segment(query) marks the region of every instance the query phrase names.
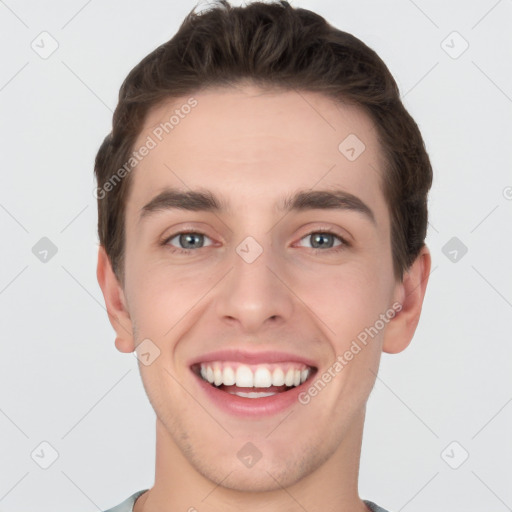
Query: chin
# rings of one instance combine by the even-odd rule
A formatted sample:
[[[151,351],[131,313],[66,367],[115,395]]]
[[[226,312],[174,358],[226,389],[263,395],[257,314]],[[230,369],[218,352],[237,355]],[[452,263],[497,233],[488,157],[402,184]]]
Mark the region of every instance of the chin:
[[[288,456],[274,454],[272,458],[265,455],[251,467],[246,467],[238,460],[233,463],[227,461],[227,457],[219,464],[215,465],[212,458],[206,465],[203,457],[199,462],[195,456],[192,462],[199,473],[219,487],[242,492],[261,492],[282,491],[283,487],[288,487],[292,486],[316,470],[324,460],[318,451],[310,451],[306,449],[298,450],[295,445]]]
[[[219,486],[228,489],[241,492],[253,492],[257,493],[264,492],[280,491],[283,487],[287,487],[294,484],[299,478],[295,472],[285,468],[267,467],[262,466],[258,468],[254,467],[250,469],[242,468],[231,469],[223,472],[216,468],[212,474],[207,474],[203,475]],[[229,475],[223,477],[220,475]]]

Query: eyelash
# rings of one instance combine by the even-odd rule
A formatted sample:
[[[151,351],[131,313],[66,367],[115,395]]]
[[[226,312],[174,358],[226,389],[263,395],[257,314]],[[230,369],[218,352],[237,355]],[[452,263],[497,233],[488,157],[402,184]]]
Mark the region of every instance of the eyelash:
[[[321,252],[326,253],[337,253],[351,246],[351,244],[344,238],[334,232],[327,229],[320,229],[309,232],[300,239],[301,240],[314,234],[324,234],[331,235],[338,239],[341,243],[340,245],[327,249],[315,248],[311,248],[314,254]],[[198,249],[184,249],[168,245],[169,241],[181,234],[187,234],[202,235],[208,238],[206,234],[196,231],[188,231],[184,231],[176,232],[163,240],[160,244],[161,245],[168,248],[172,254],[180,254],[187,255],[205,247],[202,247]]]

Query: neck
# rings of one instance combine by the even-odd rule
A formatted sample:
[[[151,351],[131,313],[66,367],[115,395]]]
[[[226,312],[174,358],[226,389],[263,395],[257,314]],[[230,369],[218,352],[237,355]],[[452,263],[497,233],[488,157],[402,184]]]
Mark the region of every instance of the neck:
[[[164,426],[157,417],[156,432],[156,454],[155,485],[135,502],[134,512],[170,512],[175,510],[209,512],[238,512],[242,509],[247,512],[317,512],[329,510],[340,512],[369,512],[367,508],[358,496],[358,478],[364,418],[363,410],[332,455],[311,472],[288,487],[282,487],[277,480],[267,471],[269,484],[272,489],[261,491],[242,491],[229,487],[229,475],[219,475],[218,481],[214,482],[199,473],[178,447]]]

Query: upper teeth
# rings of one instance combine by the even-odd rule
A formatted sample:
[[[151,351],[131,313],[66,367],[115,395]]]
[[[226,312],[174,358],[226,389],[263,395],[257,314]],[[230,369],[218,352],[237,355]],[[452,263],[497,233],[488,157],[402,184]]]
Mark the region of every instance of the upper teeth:
[[[203,379],[216,386],[225,385],[249,388],[253,387],[288,386],[297,386],[304,382],[308,378],[311,368],[299,363],[290,363],[255,365],[248,365],[236,363],[224,362],[209,362],[200,364],[200,374]]]

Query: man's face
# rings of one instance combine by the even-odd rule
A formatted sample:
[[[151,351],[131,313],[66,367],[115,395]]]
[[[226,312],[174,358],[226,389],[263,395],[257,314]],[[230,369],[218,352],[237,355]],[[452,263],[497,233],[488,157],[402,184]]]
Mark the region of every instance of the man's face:
[[[133,171],[133,181],[126,212],[125,297],[137,345],[148,338],[161,353],[150,365],[140,364],[141,377],[159,422],[160,447],[177,447],[195,470],[215,482],[231,488],[261,490],[287,486],[318,469],[330,457],[342,456],[362,428],[366,401],[374,384],[387,322],[379,321],[396,299],[398,285],[393,276],[389,213],[381,188],[382,161],[373,122],[356,107],[338,106],[325,96],[307,92],[265,93],[255,88],[213,89],[194,95],[197,106],[181,110],[180,120],[168,134],[157,129],[188,101],[188,97],[152,110],[135,147],[139,148],[151,137],[156,144]],[[223,208],[217,210],[166,208],[163,200],[158,208],[144,207],[165,190],[211,192]],[[321,191],[344,193],[350,200],[329,203],[330,209],[306,202],[307,207],[282,210],[283,202],[299,192],[314,193]],[[295,385],[296,371],[307,382],[283,392],[282,380],[290,370]],[[309,390],[330,369],[331,378],[311,394]],[[250,398],[243,392],[278,392],[270,397]],[[239,385],[259,384],[257,390],[233,388],[230,374]],[[363,344],[361,333],[372,327],[372,333]],[[199,375],[202,362],[204,375],[214,381],[213,386]],[[263,389],[269,383],[281,386]],[[343,357],[350,350],[354,357]]]

